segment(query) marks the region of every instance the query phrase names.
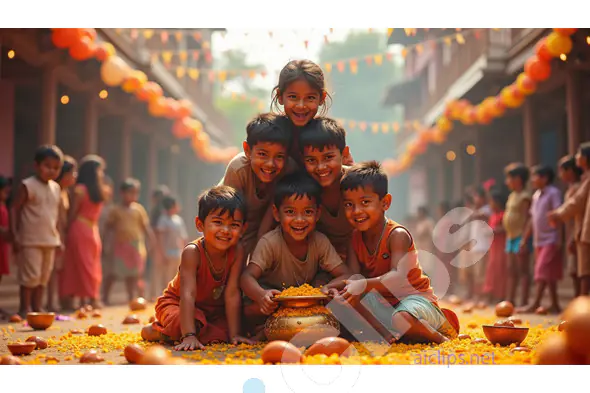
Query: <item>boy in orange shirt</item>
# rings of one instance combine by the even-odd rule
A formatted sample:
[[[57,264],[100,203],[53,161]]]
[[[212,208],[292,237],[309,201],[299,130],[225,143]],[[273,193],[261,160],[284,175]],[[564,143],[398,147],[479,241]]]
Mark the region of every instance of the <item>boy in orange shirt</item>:
[[[355,307],[368,321],[377,330],[391,342],[399,340],[415,342],[430,342],[441,343],[457,336],[459,327],[455,317],[447,310],[443,311],[439,306],[429,279],[422,271],[412,237],[406,228],[385,216],[393,198],[388,193],[388,181],[387,176],[376,161],[354,164],[342,178],[340,184],[346,216],[354,230],[352,237],[352,256],[349,260],[350,271],[361,274],[367,279],[354,279],[348,280],[342,292],[342,298]],[[449,322],[447,314],[454,323]]]

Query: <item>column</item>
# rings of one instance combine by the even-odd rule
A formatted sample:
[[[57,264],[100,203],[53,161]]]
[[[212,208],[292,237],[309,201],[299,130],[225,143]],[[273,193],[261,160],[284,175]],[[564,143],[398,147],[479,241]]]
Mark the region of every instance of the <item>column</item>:
[[[0,172],[6,176],[14,176],[15,134],[14,124],[15,108],[15,104],[14,100],[15,96],[15,89],[12,82],[5,80],[0,80],[0,138],[1,142],[0,149]]]
[[[168,170],[169,176],[168,185],[171,191],[174,195],[178,195],[178,164],[179,156],[178,158],[179,150],[179,146],[174,144],[170,145],[169,166]]]
[[[120,179],[122,181],[131,176],[132,176],[131,169],[132,171],[132,145],[131,147],[132,132],[131,123],[125,118],[121,131],[122,133],[120,153],[121,154],[120,159],[121,164]]]
[[[43,69],[42,78],[41,96],[42,105],[41,122],[40,127],[39,144],[56,144],[56,120],[58,85],[56,69],[54,68]]]
[[[582,95],[581,76],[579,71],[569,69],[566,75],[566,102],[567,124],[567,138],[568,142],[567,149],[569,154],[575,154],[582,138]]]
[[[84,139],[84,154],[96,154],[98,150],[98,105],[96,99],[93,97],[89,97],[85,109],[85,116]]]
[[[154,191],[158,184],[158,143],[154,134],[150,132],[149,139],[148,163],[147,184],[147,188],[150,194]]]
[[[523,126],[524,148],[524,164],[529,167],[537,164],[538,158],[538,137],[535,128],[534,106],[531,99],[526,99],[523,108]]]

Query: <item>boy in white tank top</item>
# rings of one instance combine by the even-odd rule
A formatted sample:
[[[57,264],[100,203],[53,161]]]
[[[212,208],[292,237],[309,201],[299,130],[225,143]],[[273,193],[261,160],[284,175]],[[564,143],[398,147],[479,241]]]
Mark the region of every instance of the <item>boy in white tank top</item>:
[[[35,154],[35,175],[23,180],[19,188],[14,202],[12,223],[15,236],[14,249],[18,263],[18,279],[20,287],[20,299],[19,314],[24,318],[29,311],[41,311],[44,290],[48,283],[53,269],[55,249],[62,245],[57,226],[60,200],[60,185],[54,181],[59,174],[63,163],[63,152],[55,145],[43,145],[38,148]]]

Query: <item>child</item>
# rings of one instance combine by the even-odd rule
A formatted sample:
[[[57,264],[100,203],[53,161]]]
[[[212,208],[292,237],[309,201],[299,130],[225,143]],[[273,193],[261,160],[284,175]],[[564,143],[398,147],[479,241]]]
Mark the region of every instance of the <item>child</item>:
[[[333,277],[332,281],[323,287],[324,292],[338,285],[349,276],[349,271],[325,235],[315,230],[320,213],[319,208],[321,201],[321,187],[305,173],[299,172],[287,176],[278,182],[274,195],[273,216],[280,225],[260,239],[252,256],[241,277],[240,283],[244,294],[255,303],[245,307],[244,311],[247,318],[266,316],[271,314],[278,306],[272,299],[281,289],[309,284],[318,287],[320,278],[317,273],[321,270]]]
[[[566,224],[566,238],[568,250],[567,255],[567,270],[573,282],[574,292],[575,297],[580,296],[580,281],[578,277],[577,268],[576,242],[577,236],[580,232],[582,227],[583,214],[574,216],[573,224],[570,220]],[[559,162],[559,178],[568,186],[563,199],[566,201],[573,197],[580,186],[583,173],[582,169],[576,165],[576,160],[574,155],[569,155],[562,158]]]
[[[73,309],[72,299],[79,296],[81,305],[88,301],[95,308],[100,308],[99,293],[102,279],[101,250],[102,245],[99,233],[98,223],[105,198],[103,182],[105,163],[101,157],[94,155],[88,155],[81,160],[76,184],[69,212],[69,219],[64,259],[64,266],[59,278],[59,297],[64,300],[65,309]]]
[[[13,246],[18,259],[18,279],[20,287],[20,304],[18,314],[24,318],[31,309],[36,312],[41,311],[43,296],[46,287],[49,282],[53,268],[56,249],[62,245],[59,232],[58,224],[60,197],[60,185],[54,181],[59,175],[63,162],[63,152],[55,145],[43,145],[36,150],[34,161],[35,175],[23,180],[13,203],[13,231],[16,235]]]
[[[530,205],[531,198],[529,192],[525,188],[530,174],[529,170],[524,164],[518,163],[514,163],[507,166],[504,171],[505,175],[505,182],[507,186],[511,191],[506,204],[506,208],[503,218],[503,225],[506,232],[506,249],[508,265],[510,272],[510,283],[508,295],[511,302],[516,305],[516,293],[520,283],[522,286],[522,295],[520,305],[528,305],[530,280],[529,267],[530,249],[531,247],[530,242],[521,244],[524,232],[528,222]]]
[[[77,162],[72,156],[65,155],[63,165],[60,174],[56,180],[59,185],[61,190],[59,210],[58,225],[60,236],[62,240],[62,247],[56,250],[55,262],[54,267],[48,287],[47,296],[47,311],[56,311],[54,299],[57,295],[57,288],[58,276],[63,268],[63,261],[65,246],[65,241],[67,232],[68,212],[70,206],[69,189],[75,184],[77,176]]]
[[[320,66],[309,60],[292,60],[284,66],[279,75],[279,82],[274,88],[271,106],[277,113],[284,114],[290,122],[294,142],[291,146],[290,155],[302,168],[303,164],[298,143],[300,129],[308,124],[317,114],[321,106],[320,116],[326,116],[329,106],[326,100],[331,102],[331,98],[325,87],[324,74]],[[343,160],[345,165],[352,165],[353,159],[348,150]],[[284,107],[281,112],[279,105]]]
[[[198,199],[198,216],[195,220],[197,229],[205,235],[185,246],[183,251],[179,270],[155,305],[157,321],[144,327],[141,334],[146,341],[180,341],[174,350],[186,350],[203,349],[203,345],[217,341],[230,342],[234,344],[252,342],[240,336],[241,297],[238,283],[242,267],[243,249],[239,242],[247,216],[245,201],[239,192],[227,186],[217,186],[205,191]]]
[[[536,256],[534,274],[534,278],[537,285],[536,295],[532,304],[523,308],[522,312],[534,312],[541,304],[542,298],[546,287],[548,287],[552,302],[549,312],[558,314],[560,310],[557,292],[557,283],[562,277],[563,267],[560,232],[551,226],[548,219],[548,213],[559,207],[562,203],[561,192],[553,185],[554,173],[549,166],[533,166],[531,181],[533,186],[536,190],[533,196],[530,212],[531,218],[521,242],[521,246],[527,243],[532,233]]]
[[[489,304],[505,299],[506,287],[506,279],[508,275],[507,270],[505,249],[506,239],[506,234],[502,224],[505,206],[505,196],[501,191],[497,190],[490,191],[489,202],[492,212],[489,218],[488,224],[494,230],[494,237],[489,251],[487,265],[485,273],[485,281],[482,293],[487,294]]]
[[[110,236],[109,238],[106,224],[111,211],[115,205],[113,201],[114,197],[114,185],[113,181],[109,176],[105,175],[103,182],[103,194],[104,200],[98,224],[100,237],[102,245],[101,250],[101,265],[103,278],[112,276],[114,270],[112,257],[113,251]],[[105,279],[102,284],[103,285],[102,294],[102,300],[104,304],[104,296],[105,290],[104,286],[107,282]]]
[[[580,280],[580,296],[590,295],[590,194],[590,176],[587,174],[590,167],[590,142],[586,142],[581,144],[576,154],[576,165],[581,168],[584,172],[580,186],[573,196],[568,199],[562,206],[549,214],[549,218],[553,225],[556,225],[557,221],[567,221],[573,218],[577,219],[581,224],[580,231],[576,233],[577,274]]]
[[[10,244],[12,240],[12,233],[10,227],[9,213],[6,204],[6,202],[9,196],[9,183],[7,178],[3,176],[0,176],[0,283],[1,285],[2,276],[10,274],[9,265],[9,254]],[[9,316],[7,312],[0,308],[0,320],[8,317]]]
[[[492,239],[487,238],[488,232],[484,226],[471,224],[470,239],[476,241],[470,249],[471,257],[471,261],[476,263],[472,267],[466,268],[468,283],[468,298],[479,301],[484,285],[488,251],[492,242]],[[487,202],[487,197],[486,190],[482,187],[476,187],[472,193],[474,210],[470,220],[474,221],[478,220],[487,223],[491,215],[491,209]]]
[[[328,118],[318,118],[310,121],[301,131],[299,138],[300,153],[302,154],[305,169],[311,177],[319,183],[322,188],[320,211],[320,216],[317,226],[318,231],[326,235],[342,259],[346,260],[348,253],[348,249],[353,228],[347,219],[344,210],[342,198],[340,191],[340,180],[346,169],[343,165],[343,157],[347,155],[349,150],[345,138],[345,131],[335,120]]]
[[[270,230],[273,226],[272,213],[270,209],[270,203],[272,196],[272,190],[277,180],[283,173],[294,169],[294,163],[288,164],[288,153],[291,134],[285,126],[280,126],[275,115],[267,113],[258,115],[246,126],[247,136],[243,146],[244,152],[237,155],[228,165],[223,178],[219,184],[233,187],[244,195],[248,212],[248,220],[242,240],[246,258],[253,251],[258,238]]]
[[[147,254],[145,241],[147,236],[151,245],[155,244],[147,213],[141,204],[137,203],[141,185],[139,181],[129,177],[120,185],[121,204],[114,206],[110,212],[106,222],[106,235],[112,243],[113,272],[110,276],[106,277],[103,297],[105,304],[109,304],[109,298],[111,287],[116,278],[123,278],[125,281],[129,302],[138,296],[143,297],[144,291],[142,278]]]
[[[352,273],[361,273],[367,280],[348,280],[343,291],[343,298],[358,308],[360,312],[368,315],[372,314],[376,319],[371,325],[378,330],[383,330],[380,325],[386,326],[388,341],[402,339],[412,341],[441,343],[457,336],[457,329],[451,325],[437,303],[437,298],[430,284],[430,279],[423,274],[411,234],[401,225],[385,217],[385,212],[389,209],[392,199],[389,193],[387,176],[376,161],[354,164],[342,178],[341,183],[346,217],[354,228],[352,239],[352,247],[355,258],[350,259]],[[376,291],[383,296],[378,297],[371,291]],[[363,296],[363,306],[357,302]],[[367,307],[369,313],[360,310]]]
[[[161,215],[155,229],[157,234],[161,257],[154,266],[154,273],[155,285],[160,291],[164,289],[169,281],[174,277],[180,263],[182,251],[188,240],[187,232],[184,221],[179,215],[179,207],[174,197],[170,196],[165,196],[162,201],[162,207],[164,211]]]

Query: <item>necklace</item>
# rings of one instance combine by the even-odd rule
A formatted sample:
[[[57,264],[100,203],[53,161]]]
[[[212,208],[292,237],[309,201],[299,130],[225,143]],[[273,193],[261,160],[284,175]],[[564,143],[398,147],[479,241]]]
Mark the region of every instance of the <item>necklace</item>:
[[[380,236],[378,241],[376,245],[374,250],[371,252],[367,246],[367,250],[370,256],[373,257],[379,250],[380,244],[384,234],[387,222],[387,220],[385,220]]]
[[[215,281],[220,281],[223,279],[224,275],[227,265],[228,258],[228,254],[226,251],[225,260],[223,266],[220,270],[216,270],[212,261],[204,245],[204,250],[212,276]],[[221,285],[214,288],[212,292],[213,299],[218,300],[222,296],[225,286],[226,285]]]

